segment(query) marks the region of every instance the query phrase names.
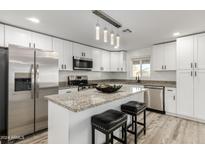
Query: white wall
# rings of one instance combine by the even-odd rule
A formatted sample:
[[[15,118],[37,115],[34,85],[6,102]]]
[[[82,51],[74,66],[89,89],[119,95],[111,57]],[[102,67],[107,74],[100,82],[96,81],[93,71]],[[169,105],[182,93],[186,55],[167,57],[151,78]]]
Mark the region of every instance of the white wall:
[[[132,59],[135,58],[147,57],[151,57],[152,51],[151,46],[150,48],[146,48],[133,51],[128,51],[127,54],[127,79],[133,79],[135,78],[131,77],[132,71]],[[155,80],[172,81],[176,81],[176,71],[162,72],[158,72],[152,71],[152,67],[151,69],[151,74],[149,79],[151,80]],[[152,57],[151,59],[151,67],[152,65]]]

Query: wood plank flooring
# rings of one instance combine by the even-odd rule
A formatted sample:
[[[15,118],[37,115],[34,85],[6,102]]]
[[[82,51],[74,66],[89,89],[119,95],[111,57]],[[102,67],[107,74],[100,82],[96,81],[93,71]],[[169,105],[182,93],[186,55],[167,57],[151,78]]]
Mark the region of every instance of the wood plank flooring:
[[[139,138],[138,143],[141,144],[204,144],[205,142],[205,124],[200,123],[171,116],[159,114],[151,112],[147,112],[147,132],[145,136],[142,134]],[[22,141],[16,143],[18,144],[46,144],[47,142],[47,132],[44,132],[37,135],[33,135],[32,137],[27,138]],[[134,136],[129,134],[128,137],[128,143],[133,145],[134,141]]]

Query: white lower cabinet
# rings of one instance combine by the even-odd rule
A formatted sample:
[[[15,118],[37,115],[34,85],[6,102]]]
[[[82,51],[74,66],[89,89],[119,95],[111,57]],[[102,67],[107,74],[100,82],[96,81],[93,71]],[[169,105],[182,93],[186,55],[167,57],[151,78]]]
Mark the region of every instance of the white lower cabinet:
[[[191,70],[182,70],[177,72],[177,113],[180,115],[191,117],[195,116],[194,115],[194,96],[194,90],[193,75],[193,71]]]
[[[177,112],[176,96],[176,88],[165,87],[165,109],[166,113],[176,114]]]
[[[3,47],[5,46],[4,41],[4,25],[0,24],[0,46]]]
[[[72,43],[68,41],[60,40],[62,39],[53,38],[53,51],[57,52],[59,56],[59,70],[70,70],[74,69],[72,67]]]

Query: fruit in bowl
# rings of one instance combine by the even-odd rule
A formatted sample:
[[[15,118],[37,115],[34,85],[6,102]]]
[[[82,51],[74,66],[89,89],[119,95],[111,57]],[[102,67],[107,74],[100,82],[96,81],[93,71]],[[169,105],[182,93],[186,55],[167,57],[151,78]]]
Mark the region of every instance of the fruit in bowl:
[[[98,84],[96,87],[97,90],[105,93],[113,93],[119,90],[122,86],[123,85],[117,85],[113,84],[115,85],[105,84]]]

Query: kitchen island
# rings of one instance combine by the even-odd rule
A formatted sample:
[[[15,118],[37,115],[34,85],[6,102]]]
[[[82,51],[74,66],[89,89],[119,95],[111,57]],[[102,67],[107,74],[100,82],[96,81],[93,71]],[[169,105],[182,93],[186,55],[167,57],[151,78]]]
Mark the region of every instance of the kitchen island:
[[[54,95],[46,96],[46,99],[48,99],[48,143],[51,144],[55,143],[68,144],[83,144],[81,143],[90,144],[91,142],[91,116],[106,111],[104,110],[113,109],[120,110],[120,105],[129,101],[134,100],[143,102],[145,88],[134,85],[124,85],[119,91],[115,93],[107,94],[100,92],[95,89],[91,89],[82,91],[65,94]],[[99,132],[96,132],[96,143],[102,143],[106,140],[103,134]],[[118,136],[120,131],[117,131],[114,133]]]

